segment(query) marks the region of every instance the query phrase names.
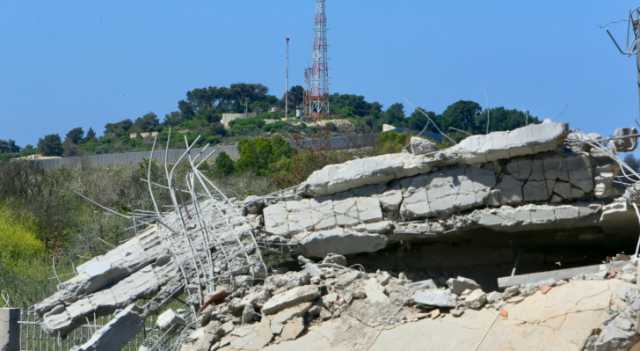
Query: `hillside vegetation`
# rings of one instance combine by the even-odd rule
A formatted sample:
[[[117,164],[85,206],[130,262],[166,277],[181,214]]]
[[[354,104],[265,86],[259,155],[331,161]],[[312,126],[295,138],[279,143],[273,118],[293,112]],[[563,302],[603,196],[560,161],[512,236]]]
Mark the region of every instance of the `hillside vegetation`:
[[[149,150],[153,138],[141,138],[138,133],[158,132],[161,140],[166,140],[169,130],[173,130],[172,147],[184,147],[183,135],[192,140],[200,134],[200,144],[231,142],[257,136],[282,135],[286,137],[321,136],[337,131],[338,127],[331,123],[322,127],[305,124],[295,119],[285,120],[283,111],[284,99],[269,94],[268,88],[260,84],[239,83],[226,87],[207,87],[187,91],[185,99],[178,101],[177,110],[167,114],[161,119],[155,112],[149,112],[133,118],[127,118],[106,124],[100,136],[92,127],[86,130],[81,126],[69,130],[65,135],[51,134],[42,136],[36,145],[19,146],[12,140],[0,140],[0,159],[37,153],[47,156],[69,156],[137,150]],[[488,131],[509,130],[530,123],[539,123],[538,119],[525,112],[501,107],[484,109],[474,101],[457,101],[440,114],[419,107],[409,114],[403,104],[395,103],[385,108],[381,103],[368,101],[362,96],[350,94],[333,94],[330,98],[332,113],[331,119],[345,119],[350,121],[355,133],[379,133],[383,124],[389,124],[411,133],[426,132],[429,136],[441,130],[458,140],[468,134],[484,133]],[[227,130],[221,123],[223,113],[242,113],[246,111],[255,113],[257,117],[235,120]],[[289,92],[289,106],[301,107],[303,100],[303,87],[295,86]],[[487,129],[488,115],[491,121]]]

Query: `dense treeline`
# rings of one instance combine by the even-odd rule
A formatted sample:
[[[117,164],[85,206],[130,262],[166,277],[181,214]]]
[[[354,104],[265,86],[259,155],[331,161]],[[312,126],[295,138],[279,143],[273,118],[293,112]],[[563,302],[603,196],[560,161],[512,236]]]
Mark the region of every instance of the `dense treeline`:
[[[324,128],[312,127],[291,120],[285,121],[282,109],[285,100],[269,94],[268,88],[263,85],[239,83],[224,87],[207,87],[188,91],[185,99],[178,102],[176,111],[166,114],[162,120],[153,111],[140,116],[106,124],[100,137],[93,129],[84,130],[81,126],[71,129],[63,137],[57,134],[42,136],[35,147],[30,145],[21,148],[12,140],[0,140],[0,158],[37,153],[47,156],[68,156],[136,150],[145,150],[150,147],[151,139],[139,137],[139,133],[159,132],[161,140],[166,140],[169,130],[173,130],[173,146],[180,147],[184,145],[182,134],[191,139],[200,134],[202,143],[218,143],[227,138],[243,138],[253,136],[280,134],[312,135],[338,129],[331,123]],[[363,96],[348,94],[333,94],[330,98],[333,119],[349,119],[356,132],[379,132],[385,123],[415,133],[423,131],[430,135],[440,129],[457,140],[468,134],[484,133],[488,131],[508,130],[530,123],[539,123],[538,119],[525,112],[501,108],[483,109],[478,103],[471,101],[457,101],[440,114],[419,108],[408,114],[403,104],[395,103],[386,108],[378,102],[367,101]],[[225,129],[221,122],[223,113],[240,113],[245,111],[256,113],[256,117],[233,121],[229,129]],[[300,86],[293,86],[288,95],[290,109],[300,108],[303,103],[304,89]]]

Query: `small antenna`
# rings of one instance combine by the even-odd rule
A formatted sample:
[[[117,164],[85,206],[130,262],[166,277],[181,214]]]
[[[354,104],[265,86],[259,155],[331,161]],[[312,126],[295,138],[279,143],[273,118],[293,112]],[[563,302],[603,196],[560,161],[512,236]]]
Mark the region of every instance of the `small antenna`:
[[[489,134],[491,121],[491,110],[489,106],[489,100],[487,91],[485,89],[485,105],[487,113],[486,128],[486,134]]]
[[[288,117],[289,103],[288,99],[289,91],[289,54],[290,38],[286,37],[286,45],[285,66],[285,98],[284,96],[285,102],[285,119],[289,118]]]

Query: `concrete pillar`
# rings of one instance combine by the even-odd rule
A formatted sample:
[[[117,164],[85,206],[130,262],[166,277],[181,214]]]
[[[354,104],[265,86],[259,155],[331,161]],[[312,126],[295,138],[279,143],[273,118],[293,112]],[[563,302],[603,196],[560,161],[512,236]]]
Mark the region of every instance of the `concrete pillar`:
[[[20,310],[18,309],[2,308],[4,309],[0,309],[0,351],[19,351],[20,335],[19,321],[20,319]]]

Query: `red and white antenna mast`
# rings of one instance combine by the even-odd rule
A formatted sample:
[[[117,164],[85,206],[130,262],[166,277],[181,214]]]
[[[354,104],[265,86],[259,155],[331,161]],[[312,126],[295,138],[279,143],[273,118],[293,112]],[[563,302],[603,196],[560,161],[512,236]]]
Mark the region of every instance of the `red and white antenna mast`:
[[[312,58],[312,65],[305,73],[308,86],[306,96],[306,103],[307,115],[315,119],[320,119],[329,115],[330,111],[329,100],[329,78],[328,55],[327,23],[326,8],[326,0],[316,0],[316,9],[314,30],[315,34]]]

